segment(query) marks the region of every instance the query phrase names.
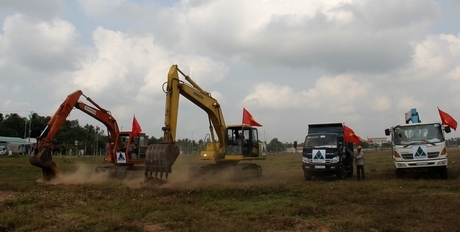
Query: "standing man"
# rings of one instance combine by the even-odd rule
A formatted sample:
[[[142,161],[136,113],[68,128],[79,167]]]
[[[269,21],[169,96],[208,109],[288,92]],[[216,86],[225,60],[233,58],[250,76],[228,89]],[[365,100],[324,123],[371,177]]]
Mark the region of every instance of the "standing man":
[[[357,172],[357,176],[358,180],[361,180],[361,176],[363,181],[365,179],[364,168],[364,156],[362,151],[362,147],[359,145],[358,144],[357,150],[357,154],[355,160]]]

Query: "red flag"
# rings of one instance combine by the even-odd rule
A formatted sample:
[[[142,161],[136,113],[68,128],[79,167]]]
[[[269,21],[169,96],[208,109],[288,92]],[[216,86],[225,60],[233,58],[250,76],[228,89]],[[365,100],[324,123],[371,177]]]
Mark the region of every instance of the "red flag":
[[[356,144],[360,144],[360,140],[358,136],[356,135],[352,129],[346,126],[344,126],[344,139],[346,142],[350,142]]]
[[[142,130],[135,116],[133,117],[132,130],[132,137],[135,138],[137,137]]]
[[[443,124],[448,126],[456,130],[457,126],[457,122],[452,116],[447,113],[443,111],[438,108],[439,113],[442,123]]]
[[[262,126],[262,125],[255,121],[251,114],[244,108],[243,109],[243,115],[242,122],[243,124],[247,124],[251,126]]]

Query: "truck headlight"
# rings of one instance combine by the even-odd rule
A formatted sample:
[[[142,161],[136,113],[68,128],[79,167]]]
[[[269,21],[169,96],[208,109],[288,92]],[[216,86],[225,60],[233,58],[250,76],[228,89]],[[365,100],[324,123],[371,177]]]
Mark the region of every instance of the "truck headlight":
[[[403,163],[396,163],[396,166],[399,167],[405,167],[407,166]]]
[[[306,157],[302,157],[302,162],[305,163],[310,163],[309,159]]]
[[[446,160],[441,160],[443,161],[439,161],[438,164],[439,165],[446,165],[447,164]]]
[[[340,157],[339,156],[335,156],[335,158],[334,156],[331,162],[332,163],[338,163],[340,161]]]

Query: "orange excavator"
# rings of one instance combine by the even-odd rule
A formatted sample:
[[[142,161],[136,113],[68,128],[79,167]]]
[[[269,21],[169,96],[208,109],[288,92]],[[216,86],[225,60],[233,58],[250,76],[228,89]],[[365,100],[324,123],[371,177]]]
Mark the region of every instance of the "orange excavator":
[[[43,178],[46,182],[56,177],[59,173],[56,165],[52,158],[52,140],[72,110],[75,108],[80,110],[104,124],[107,128],[110,140],[106,146],[107,154],[104,159],[104,163],[109,163],[114,165],[98,168],[109,168],[117,174],[126,174],[126,170],[133,169],[134,164],[144,164],[145,160],[146,149],[148,144],[148,136],[141,132],[135,139],[130,131],[120,131],[116,120],[109,111],[100,106],[90,98],[84,95],[80,89],[67,96],[65,100],[60,106],[48,122],[46,127],[37,139],[37,147],[30,155],[29,160],[32,165],[42,168]],[[83,95],[94,107],[84,103],[79,100]]]

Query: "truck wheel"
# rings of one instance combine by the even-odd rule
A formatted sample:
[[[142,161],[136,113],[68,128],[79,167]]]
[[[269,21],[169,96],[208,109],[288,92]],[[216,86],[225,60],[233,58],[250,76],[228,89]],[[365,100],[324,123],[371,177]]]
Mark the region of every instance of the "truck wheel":
[[[351,165],[347,171],[347,176],[348,178],[352,178],[353,176],[353,165]]]
[[[308,171],[304,171],[304,177],[306,181],[308,181],[312,179],[312,176],[310,172]]]
[[[395,169],[396,178],[399,179],[403,179],[405,174],[404,174],[403,170]]]
[[[336,175],[339,180],[343,180],[344,178],[344,173],[345,169],[342,169],[338,171]]]
[[[448,179],[448,170],[447,168],[443,168],[439,171],[441,179]]]

